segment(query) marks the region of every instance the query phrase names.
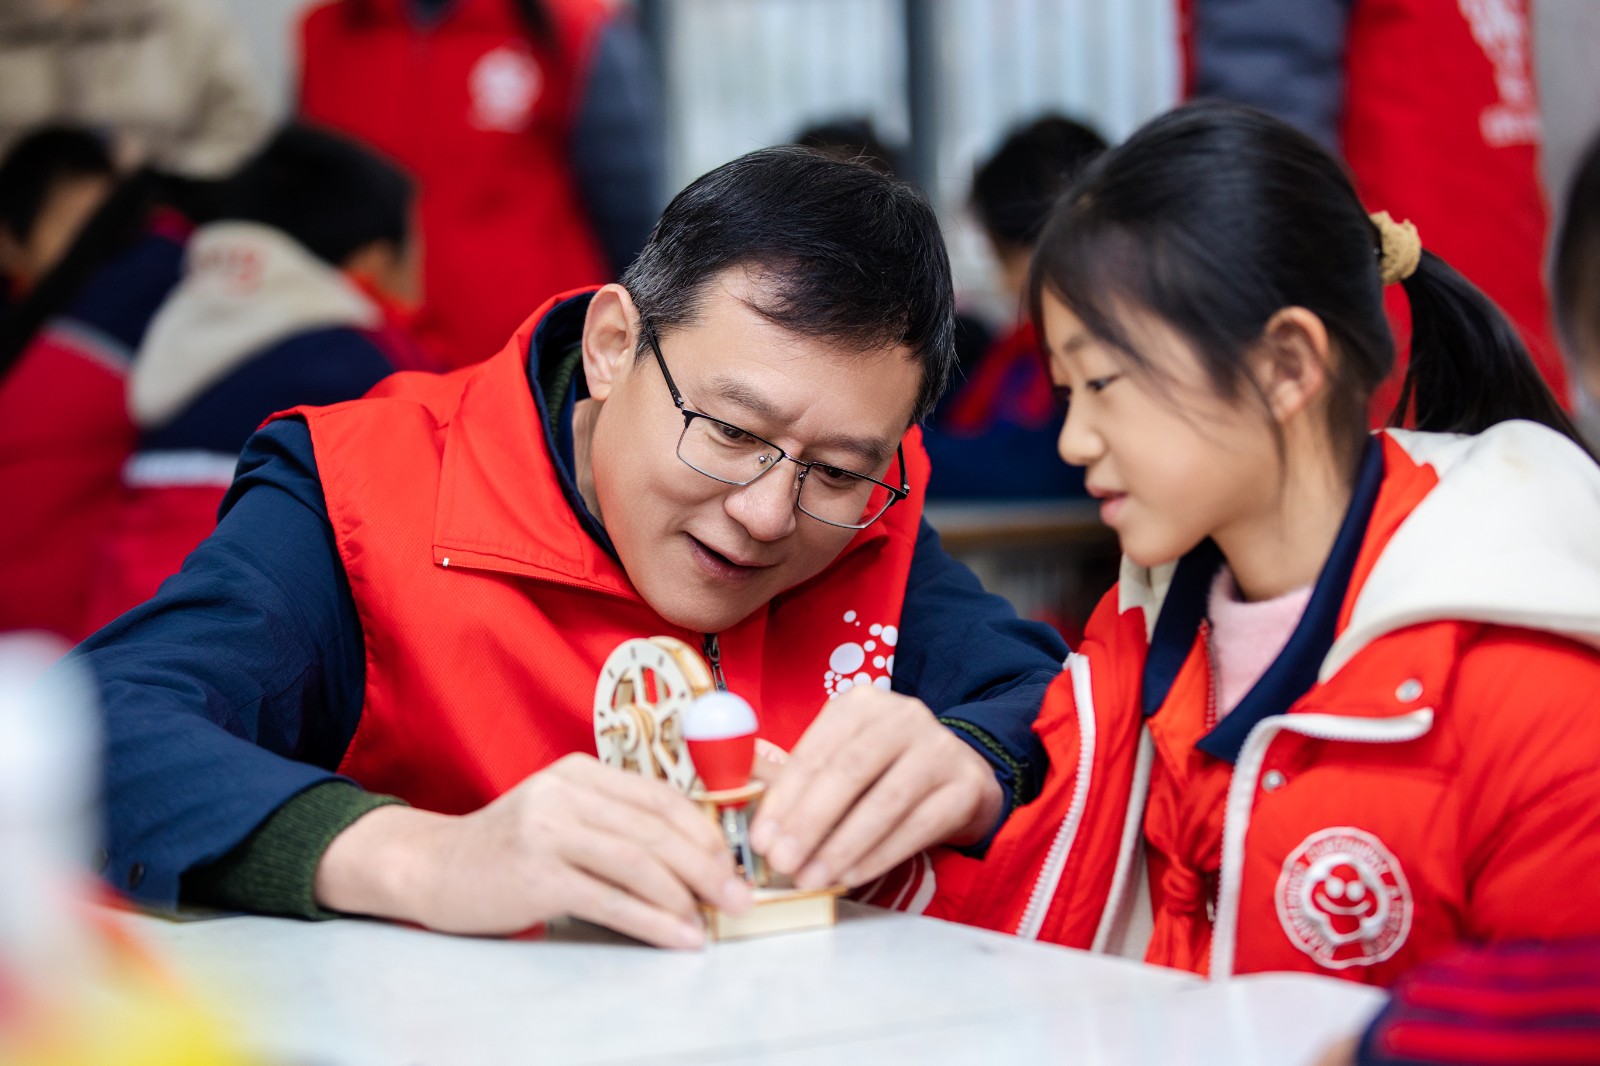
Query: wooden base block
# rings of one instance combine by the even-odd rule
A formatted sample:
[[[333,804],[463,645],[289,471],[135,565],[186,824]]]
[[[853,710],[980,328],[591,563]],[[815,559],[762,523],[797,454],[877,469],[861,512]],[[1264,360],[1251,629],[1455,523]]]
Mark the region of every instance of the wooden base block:
[[[714,908],[704,908],[708,936],[714,940],[733,940],[779,933],[829,927],[836,923],[836,900],[845,890],[842,885],[807,892],[791,888],[758,888],[754,890],[754,907],[743,916],[735,916]]]

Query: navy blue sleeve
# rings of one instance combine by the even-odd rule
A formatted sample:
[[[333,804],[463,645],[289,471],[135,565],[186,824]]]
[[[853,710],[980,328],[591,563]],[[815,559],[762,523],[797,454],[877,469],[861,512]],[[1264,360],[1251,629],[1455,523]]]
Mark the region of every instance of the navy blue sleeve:
[[[619,277],[643,246],[661,211],[665,181],[665,128],[660,87],[647,46],[635,22],[621,14],[603,27],[587,78],[569,149],[580,193],[591,224],[614,273]]]
[[[176,903],[181,874],[227,853],[288,800],[315,784],[330,780],[359,719],[364,682],[364,650],[354,602],[335,548],[306,425],[279,420],[247,442],[216,531],[195,550],[153,598],[93,635],[74,653],[97,677],[105,722],[106,879],[158,906]]]
[[[1339,150],[1339,129],[1344,107],[1344,54],[1352,0],[1208,0],[1194,0],[1193,17],[1195,96],[1225,99],[1258,107],[1300,128],[1336,154]]]
[[[1038,795],[1049,762],[1033,727],[1047,687],[1060,672],[1068,650],[1060,635],[1048,625],[1019,618],[1007,600],[984,591],[975,574],[944,551],[937,534],[924,520],[919,533],[903,608],[893,676],[893,689],[920,698],[952,730],[991,763],[1006,794],[1006,812]]]

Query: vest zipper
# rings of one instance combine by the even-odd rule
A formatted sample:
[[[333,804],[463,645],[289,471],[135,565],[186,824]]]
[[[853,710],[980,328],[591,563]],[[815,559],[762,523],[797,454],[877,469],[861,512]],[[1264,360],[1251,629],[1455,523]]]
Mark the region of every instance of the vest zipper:
[[[721,663],[719,638],[718,634],[711,633],[703,635],[703,651],[708,660],[715,687],[718,691],[728,691]]]

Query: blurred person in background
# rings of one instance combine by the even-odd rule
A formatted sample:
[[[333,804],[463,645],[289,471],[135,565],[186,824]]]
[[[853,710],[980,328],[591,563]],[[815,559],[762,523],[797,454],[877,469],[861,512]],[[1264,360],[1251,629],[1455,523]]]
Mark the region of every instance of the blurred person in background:
[[[982,359],[939,408],[934,423],[925,429],[924,442],[934,466],[929,492],[931,498],[1053,498],[1082,494],[1082,470],[1061,464],[1055,450],[1062,419],[1033,325],[1026,320],[1022,297],[1034,243],[1057,198],[1084,167],[1107,147],[1104,139],[1094,128],[1051,114],[1012,131],[975,172],[971,199],[998,264],[1001,289],[1016,317],[1005,332],[989,346]]]
[[[1429,236],[1429,244],[1481,287],[1512,319],[1546,381],[1559,398],[1568,396],[1564,369],[1551,326],[1542,265],[1549,220],[1537,169],[1542,133],[1534,76],[1528,0],[1307,0],[1289,5],[1276,0],[1179,0],[1188,20],[1188,82],[1193,95],[1248,103],[1286,119],[1346,159],[1363,202],[1412,221]],[[1373,412],[1385,414],[1393,407],[1404,371],[1404,358],[1375,398]],[[1409,329],[1404,302],[1391,296],[1388,307],[1403,344]]]
[[[211,179],[231,173],[267,132],[267,120],[242,39],[210,0],[7,0],[0,4],[0,153],[37,125],[63,121],[99,131],[110,139],[113,157],[123,169],[146,165],[188,178]]]
[[[794,139],[795,144],[823,151],[833,155],[862,162],[885,174],[906,180],[907,171],[902,150],[898,147],[892,147],[881,139],[872,120],[864,116],[843,116],[807,126]]]
[[[160,180],[145,170],[119,182],[108,146],[87,130],[52,126],[20,139],[0,164],[0,257],[14,294],[0,319],[0,498],[7,500],[7,520],[0,524],[0,630],[41,629],[73,641],[81,637],[94,557],[118,497],[120,471],[136,440],[125,406],[125,375],[153,314],[177,280],[189,223],[159,200]]]
[[[1591,448],[1600,453],[1600,136],[1591,142],[1579,166],[1568,195],[1561,232],[1557,238],[1554,277],[1555,316],[1566,348],[1575,422]]]
[[[418,177],[427,297],[414,324],[418,339],[449,366],[462,366],[488,357],[534,308],[559,291],[614,280],[642,246],[659,211],[664,182],[664,137],[660,92],[644,42],[628,12],[601,0],[334,0],[311,9],[301,27],[300,109],[305,118],[349,132],[401,163]]]
[[[803,128],[793,140],[794,144],[822,151],[839,158],[863,163],[880,172],[915,185],[908,174],[903,148],[886,143],[880,136],[872,119],[861,115],[845,115],[816,123]],[[994,339],[994,332],[985,322],[962,309],[958,304],[956,315],[955,344],[956,365],[953,380],[959,381],[970,375]]]
[[[183,278],[154,318],[129,376],[127,405],[139,434],[137,451],[123,468],[124,499],[108,539],[91,598],[88,627],[94,629],[147,599],[212,530],[244,442],[268,416],[301,404],[325,405],[357,398],[395,369],[425,369],[428,365],[397,322],[397,308],[417,299],[420,253],[412,233],[414,182],[400,167],[342,135],[298,124],[280,130],[222,191],[222,218],[197,229],[189,245]]]

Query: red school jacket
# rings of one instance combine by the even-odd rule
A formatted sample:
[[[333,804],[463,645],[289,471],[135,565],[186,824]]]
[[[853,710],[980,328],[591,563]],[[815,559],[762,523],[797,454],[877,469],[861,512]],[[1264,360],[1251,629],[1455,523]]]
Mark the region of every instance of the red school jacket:
[[[527,353],[538,322],[565,297],[555,298],[533,315],[495,357],[447,375],[396,373],[359,401],[294,412],[308,424],[341,562],[350,582],[365,641],[366,684],[362,718],[339,770],[374,791],[399,795],[418,807],[449,813],[473,811],[563,755],[594,751],[593,692],[606,656],[625,639],[669,634],[699,648],[703,638],[664,621],[637,593],[620,565],[583,529],[562,492],[527,378]],[[749,698],[760,714],[762,737],[791,748],[834,690],[836,653],[847,644],[859,651],[897,629],[929,471],[914,428],[904,442],[911,496],[853,539],[832,565],[720,634],[721,662],[729,689]],[[887,686],[892,663],[872,680]]]
[[[1600,538],[1600,472],[1564,438],[1530,423],[1512,421],[1474,437],[1397,432],[1383,434],[1383,479],[1317,683],[1287,711],[1257,723],[1232,764],[1196,752],[1212,684],[1202,635],[1190,647],[1165,702],[1147,719],[1140,704],[1146,656],[1171,573],[1128,566],[1089,624],[1087,639],[1048,694],[1037,725],[1052,762],[1043,795],[1013,815],[982,862],[942,854],[936,862],[936,887],[922,886],[925,912],[1072,946],[1118,952],[1218,977],[1263,970],[1301,970],[1383,985],[1461,942],[1600,934],[1600,762]]]

